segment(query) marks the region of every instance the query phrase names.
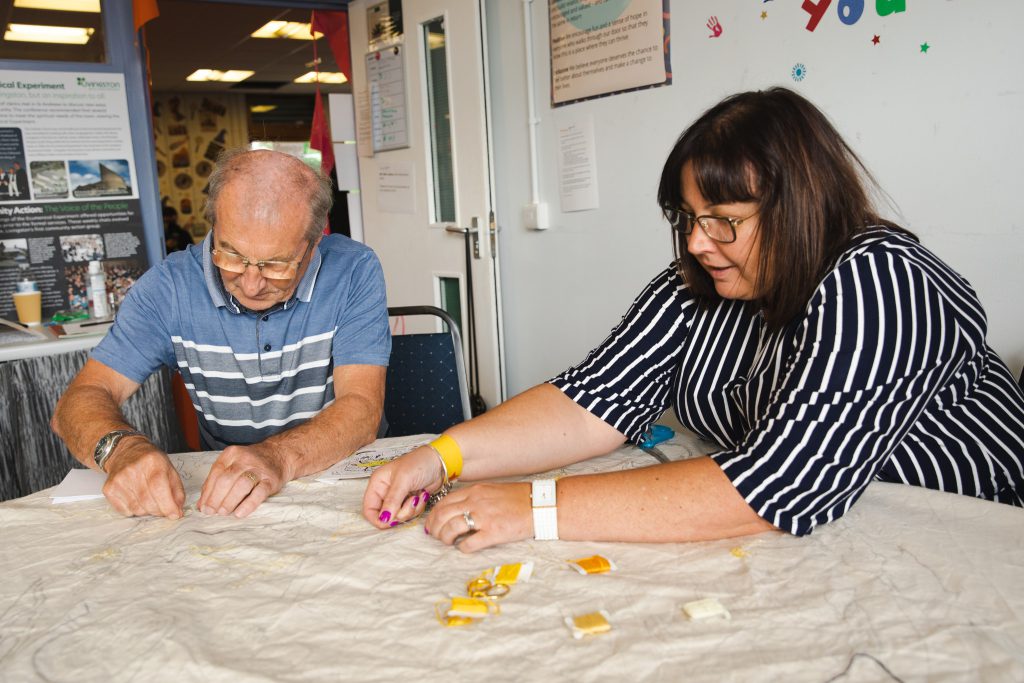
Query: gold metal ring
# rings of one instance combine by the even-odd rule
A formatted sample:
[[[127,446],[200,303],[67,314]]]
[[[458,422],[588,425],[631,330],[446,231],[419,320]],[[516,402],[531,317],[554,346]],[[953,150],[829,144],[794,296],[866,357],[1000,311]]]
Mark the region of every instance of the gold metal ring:
[[[243,472],[243,476],[247,478],[253,485],[254,488],[260,483],[261,477],[255,472],[251,470]]]
[[[486,597],[493,599],[499,599],[510,593],[510,586],[506,584],[493,584],[484,591]]]
[[[491,582],[483,578],[478,578],[471,581],[467,585],[467,594],[471,597],[485,597],[487,590],[491,588],[492,586]]]

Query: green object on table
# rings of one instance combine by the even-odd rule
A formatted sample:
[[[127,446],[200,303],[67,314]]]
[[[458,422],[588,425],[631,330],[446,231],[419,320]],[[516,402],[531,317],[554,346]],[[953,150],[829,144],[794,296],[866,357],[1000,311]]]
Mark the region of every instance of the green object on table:
[[[57,311],[52,315],[51,323],[58,324],[83,320],[87,320],[89,317],[88,311]]]

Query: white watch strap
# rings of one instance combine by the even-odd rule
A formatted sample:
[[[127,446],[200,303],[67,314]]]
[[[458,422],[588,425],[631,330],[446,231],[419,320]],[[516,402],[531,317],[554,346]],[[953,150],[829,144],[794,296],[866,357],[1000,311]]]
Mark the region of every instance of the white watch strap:
[[[556,505],[556,481],[551,478],[546,480],[534,480],[532,483],[532,505],[534,508],[541,507],[550,507]]]
[[[558,540],[556,496],[556,480],[534,480],[532,484],[532,498],[534,529],[534,536],[536,540]]]

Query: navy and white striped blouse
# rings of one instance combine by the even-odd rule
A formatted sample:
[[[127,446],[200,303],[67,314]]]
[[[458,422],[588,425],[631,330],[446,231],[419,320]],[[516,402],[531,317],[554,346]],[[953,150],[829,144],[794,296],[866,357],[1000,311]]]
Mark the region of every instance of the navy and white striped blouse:
[[[986,316],[970,284],[917,242],[901,233],[877,226],[857,238],[819,285],[802,313],[778,333],[767,331],[760,312],[748,302],[726,300],[701,307],[672,266],[648,284],[610,336],[581,363],[550,381],[569,397],[637,443],[648,426],[673,403],[680,423],[725,447],[711,455],[751,507],[762,517],[784,531],[801,535],[844,515],[872,480],[901,482],[1024,506],[1024,395],[999,357],[986,345]]]

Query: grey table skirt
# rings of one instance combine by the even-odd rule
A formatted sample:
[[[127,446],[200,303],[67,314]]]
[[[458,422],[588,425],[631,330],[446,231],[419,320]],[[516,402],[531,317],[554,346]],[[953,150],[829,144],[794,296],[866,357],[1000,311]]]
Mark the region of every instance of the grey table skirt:
[[[81,467],[50,429],[49,423],[58,399],[88,358],[87,350],[0,363],[0,501],[21,497],[59,483],[71,467]],[[152,375],[123,406],[123,411],[129,422],[168,452],[179,452],[187,449],[174,412],[169,374],[166,369]]]

